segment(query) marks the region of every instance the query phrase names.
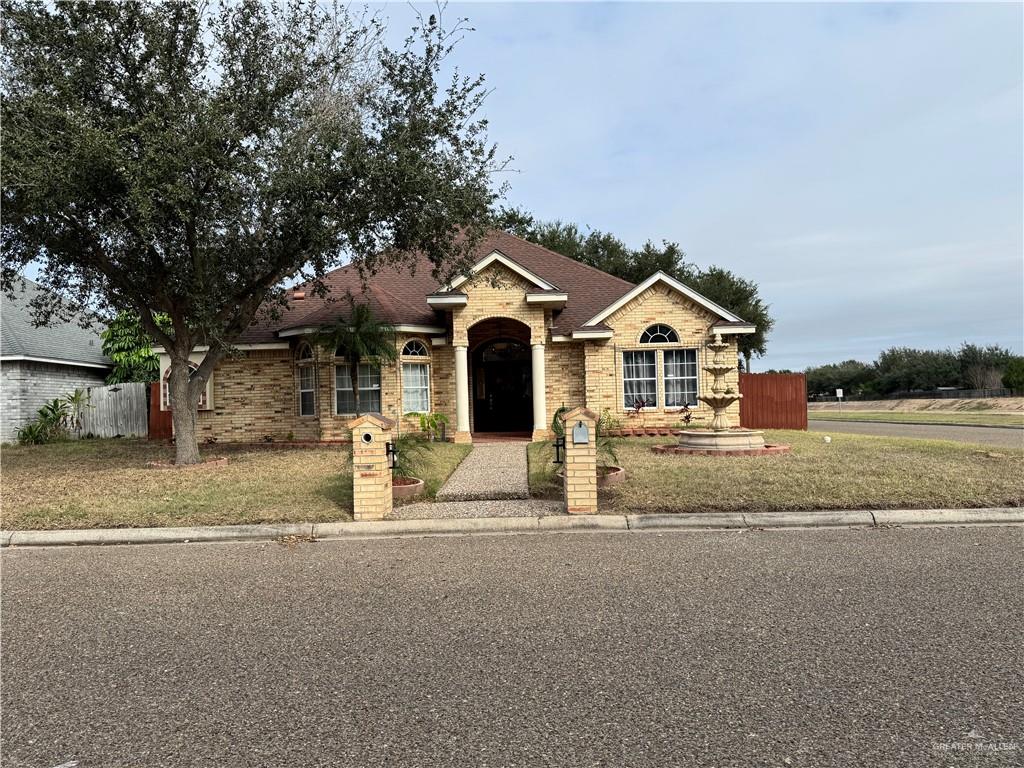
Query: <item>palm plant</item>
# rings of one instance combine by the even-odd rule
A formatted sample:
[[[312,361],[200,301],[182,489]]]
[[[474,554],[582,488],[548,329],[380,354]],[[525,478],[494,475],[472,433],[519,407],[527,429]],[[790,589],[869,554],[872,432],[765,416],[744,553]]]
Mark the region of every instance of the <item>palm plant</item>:
[[[331,353],[344,358],[348,364],[356,416],[361,414],[359,383],[359,366],[364,360],[371,359],[391,363],[397,359],[396,334],[394,327],[377,319],[368,304],[358,304],[350,297],[351,310],[348,318],[340,319],[317,335],[317,343]]]
[[[65,418],[68,425],[78,438],[80,437],[83,424],[83,416],[86,409],[93,408],[96,406],[91,405],[89,391],[82,389],[75,389],[75,391],[66,395],[63,401],[66,403],[68,412]]]

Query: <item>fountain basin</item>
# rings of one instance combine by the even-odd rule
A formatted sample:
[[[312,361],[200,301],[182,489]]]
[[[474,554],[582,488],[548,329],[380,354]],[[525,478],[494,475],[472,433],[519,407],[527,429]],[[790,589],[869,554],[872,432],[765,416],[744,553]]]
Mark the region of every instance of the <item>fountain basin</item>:
[[[686,430],[680,433],[678,444],[653,446],[652,451],[663,454],[713,455],[724,456],[757,456],[791,452],[790,446],[782,445],[766,445],[761,431],[738,428],[725,430]]]

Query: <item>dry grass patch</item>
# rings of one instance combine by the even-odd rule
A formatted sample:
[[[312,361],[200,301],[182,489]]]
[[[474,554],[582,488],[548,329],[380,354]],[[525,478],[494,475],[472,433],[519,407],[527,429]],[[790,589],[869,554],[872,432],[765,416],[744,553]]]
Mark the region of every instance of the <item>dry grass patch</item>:
[[[41,446],[6,446],[2,453],[2,512],[0,526],[6,529],[36,529],[210,525],[274,522],[317,522],[350,519],[352,496],[351,453],[347,446],[278,449],[221,445],[204,448],[204,457],[228,456],[227,466],[163,470],[146,468],[147,461],[173,461],[173,447],[136,440],[88,440]],[[466,453],[468,447],[433,443],[422,459],[422,476],[432,496]]]
[[[616,450],[620,464],[626,468],[628,478],[621,484],[601,491],[602,510],[638,513],[728,511],[769,511],[819,509],[951,508],[1024,505],[1024,451],[982,448],[952,442],[834,434],[829,445],[816,433],[768,431],[767,442],[792,445],[792,454],[756,457],[709,457],[653,454],[649,447],[666,442],[666,438],[620,440]],[[556,495],[560,490],[549,444],[530,446],[530,488],[536,495]]]
[[[893,422],[911,424],[949,424],[973,426],[1001,426],[1024,427],[1024,413],[994,413],[982,411],[967,412],[963,411],[910,411],[906,412],[888,411],[821,411],[811,410],[808,414],[809,418],[815,420],[873,422]]]

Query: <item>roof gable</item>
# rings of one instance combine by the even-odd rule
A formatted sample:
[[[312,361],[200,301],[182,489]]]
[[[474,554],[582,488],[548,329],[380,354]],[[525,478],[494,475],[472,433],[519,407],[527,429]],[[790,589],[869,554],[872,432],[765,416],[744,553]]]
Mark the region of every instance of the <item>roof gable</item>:
[[[518,263],[498,250],[494,250],[489,254],[476,262],[470,269],[470,275],[460,275],[453,280],[439,292],[443,293],[455,290],[470,280],[472,276],[480,273],[495,264],[499,264],[518,275],[541,291],[550,291],[557,290],[557,286],[545,280],[527,268]]]
[[[743,322],[739,317],[674,278],[659,270],[640,284],[636,286],[597,313],[583,324],[586,327],[598,325],[655,285],[661,283],[681,294],[726,322],[739,323]]]

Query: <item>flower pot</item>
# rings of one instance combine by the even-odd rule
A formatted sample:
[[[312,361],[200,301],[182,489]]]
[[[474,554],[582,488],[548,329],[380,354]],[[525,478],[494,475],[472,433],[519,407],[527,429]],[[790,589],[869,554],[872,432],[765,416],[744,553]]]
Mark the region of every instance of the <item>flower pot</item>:
[[[625,480],[626,475],[625,471],[622,467],[610,466],[598,468],[598,472],[597,483],[598,487],[605,487],[617,484]]]
[[[394,476],[392,480],[392,493],[393,499],[406,499],[418,496],[424,492],[425,488],[425,484],[422,479],[399,476]]]

